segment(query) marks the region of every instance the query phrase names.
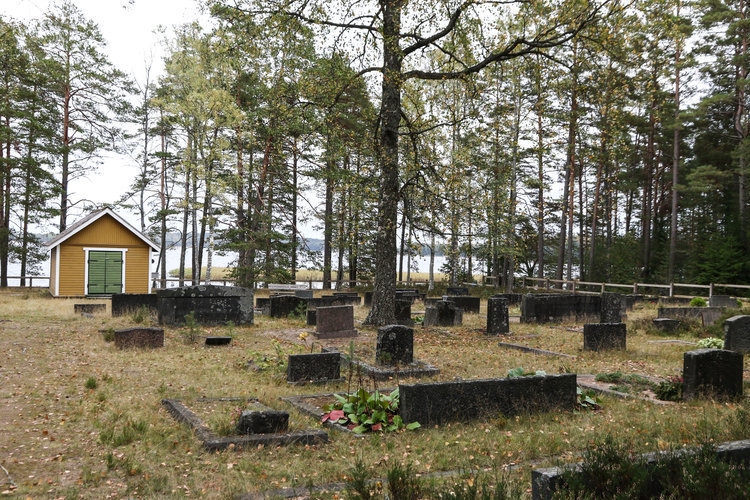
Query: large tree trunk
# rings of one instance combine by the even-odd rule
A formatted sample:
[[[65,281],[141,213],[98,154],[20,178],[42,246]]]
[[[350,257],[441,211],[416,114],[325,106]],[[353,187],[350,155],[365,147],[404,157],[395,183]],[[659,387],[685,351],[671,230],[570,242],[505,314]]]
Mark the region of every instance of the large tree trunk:
[[[677,38],[675,53],[675,87],[674,101],[675,107],[674,118],[673,145],[671,214],[670,239],[667,282],[672,283],[674,280],[677,237],[678,193],[678,179],[680,156],[680,125],[679,121],[680,117],[680,69],[681,41]],[[678,0],[676,10],[676,15],[678,19],[680,15],[680,1]]]
[[[385,325],[395,323],[395,280],[396,234],[398,195],[399,191],[398,132],[401,115],[401,76],[403,55],[399,46],[400,22],[401,10],[404,0],[382,0],[383,31],[384,49],[382,91],[380,118],[381,122],[380,129],[379,159],[381,168],[381,181],[379,190],[378,227],[376,239],[376,261],[375,280],[372,307],[365,322],[374,325]]]

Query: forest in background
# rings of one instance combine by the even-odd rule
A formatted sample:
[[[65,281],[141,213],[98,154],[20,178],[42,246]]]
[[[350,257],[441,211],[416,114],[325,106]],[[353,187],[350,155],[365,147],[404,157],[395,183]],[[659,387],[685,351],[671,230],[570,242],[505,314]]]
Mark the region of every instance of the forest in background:
[[[25,275],[44,254],[32,228],[41,221],[55,220],[61,231],[69,224],[68,211],[79,202],[67,196],[69,183],[91,174],[96,156],[113,149],[130,154],[139,173],[118,205],[137,214],[141,230],[159,243],[168,230],[182,235],[181,270],[205,268],[209,280],[213,252],[235,250],[240,258],[234,273],[240,284],[293,281],[302,259],[312,258],[323,271],[326,288],[362,278],[384,282],[407,277],[410,259],[443,244],[447,257],[444,270],[452,283],[464,282],[476,271],[498,278],[499,286],[511,287],[514,275],[626,282],[749,283],[750,261],[746,188],[749,119],[747,89],[750,24],[745,0],[682,0],[512,2],[371,0],[298,1],[207,0],[211,25],[187,24],[164,35],[169,48],[164,74],[136,82],[109,63],[100,31],[72,2],[65,0],[32,24],[0,16],[0,285],[7,285],[8,259],[20,262]],[[320,228],[324,241],[322,255],[305,256],[304,224]]]

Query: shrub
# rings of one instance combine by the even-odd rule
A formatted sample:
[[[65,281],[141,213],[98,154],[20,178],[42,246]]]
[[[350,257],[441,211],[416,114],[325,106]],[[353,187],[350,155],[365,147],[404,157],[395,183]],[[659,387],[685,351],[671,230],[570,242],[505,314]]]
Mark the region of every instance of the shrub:
[[[133,313],[132,318],[133,322],[137,324],[141,324],[146,320],[150,318],[150,311],[147,307],[142,305]]]
[[[722,349],[724,345],[724,341],[722,339],[714,337],[709,337],[701,339],[697,342],[698,347],[703,348]]]
[[[201,331],[200,326],[196,320],[194,315],[194,311],[192,311],[185,316],[185,326],[180,331],[181,335],[182,333],[184,343],[188,344],[192,344],[196,343]]]
[[[707,305],[706,300],[700,297],[694,297],[690,302],[690,306],[693,307],[704,307]]]
[[[406,500],[417,500],[422,498],[422,493],[423,487],[420,479],[416,475],[410,463],[403,467],[400,463],[396,463],[387,470],[388,490],[391,499]]]
[[[657,398],[664,401],[680,401],[682,397],[683,378],[674,376],[668,379],[667,381],[661,382],[654,388],[654,392]]]
[[[95,378],[94,377],[90,377],[86,380],[85,384],[85,388],[90,390],[94,390],[97,388],[98,384]]]
[[[113,342],[115,338],[114,329],[112,328],[108,328],[110,329],[105,330],[102,332],[103,338],[105,342]]]

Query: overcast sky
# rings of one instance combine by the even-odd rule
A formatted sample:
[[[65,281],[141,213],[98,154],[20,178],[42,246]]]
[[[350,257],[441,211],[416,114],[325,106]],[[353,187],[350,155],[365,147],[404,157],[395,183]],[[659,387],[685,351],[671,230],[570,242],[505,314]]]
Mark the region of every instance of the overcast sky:
[[[198,19],[200,12],[194,0],[73,0],[87,18],[96,23],[108,44],[107,50],[111,63],[140,82],[144,81],[147,61],[153,60],[151,77],[154,81],[163,71],[162,57],[164,53],[162,47],[163,35],[158,32],[159,26],[166,27],[166,33],[172,32],[171,27]],[[106,203],[118,200],[131,184],[136,174],[136,167],[130,158],[107,155],[98,171],[84,179],[76,179],[71,183],[72,200],[87,199],[97,203]],[[0,15],[24,21],[41,18],[54,0],[0,0]],[[70,215],[75,221],[81,213],[75,209]],[[56,221],[52,221],[47,229],[55,230]],[[134,218],[128,214],[121,214],[135,223]]]

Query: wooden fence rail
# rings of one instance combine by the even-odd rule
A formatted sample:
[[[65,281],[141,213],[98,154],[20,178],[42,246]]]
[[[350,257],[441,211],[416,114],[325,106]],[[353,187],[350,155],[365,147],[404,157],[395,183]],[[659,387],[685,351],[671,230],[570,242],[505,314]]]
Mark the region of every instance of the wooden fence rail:
[[[695,295],[681,295],[675,294],[675,289],[682,288],[704,290],[708,290],[708,297],[715,295],[714,290],[718,288],[746,290],[750,290],[750,285],[720,284],[711,283],[707,285],[699,284],[677,283],[664,284],[642,283],[624,284],[600,282],[593,282],[581,281],[577,279],[571,280],[561,280],[546,278],[537,278],[525,276],[521,278],[522,280],[522,287],[527,289],[527,282],[531,282],[528,288],[541,289],[548,291],[562,289],[565,285],[567,291],[585,293],[598,293],[603,292],[608,288],[624,288],[632,291],[633,294],[638,294],[639,290],[652,288],[668,290],[668,297],[691,297]],[[578,289],[583,286],[600,288],[598,292],[589,292]],[[556,287],[552,287],[553,284],[561,286]],[[541,282],[543,286],[538,285]]]

